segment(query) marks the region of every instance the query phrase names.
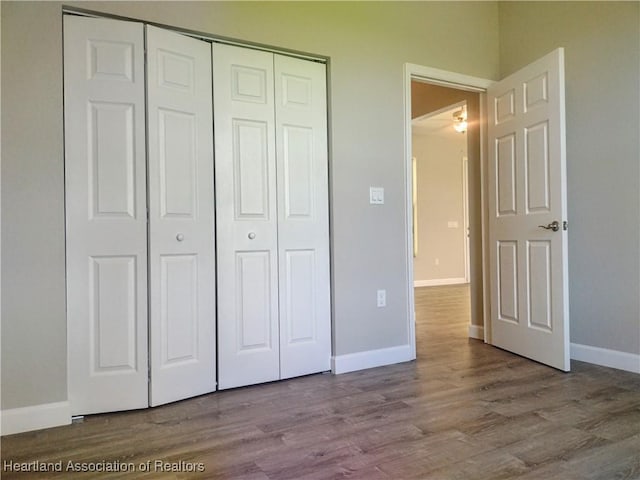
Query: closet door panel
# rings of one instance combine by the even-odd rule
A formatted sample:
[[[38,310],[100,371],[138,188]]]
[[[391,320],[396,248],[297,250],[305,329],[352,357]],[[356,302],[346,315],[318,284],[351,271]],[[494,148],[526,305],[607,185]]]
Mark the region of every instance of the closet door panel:
[[[197,173],[197,154],[196,137],[197,118],[194,114],[187,112],[179,112],[158,107],[157,113],[158,127],[158,178],[160,218],[166,220],[179,218],[193,221],[197,214],[196,210],[198,189],[196,185]]]
[[[316,252],[311,248],[310,250],[288,250],[284,252],[284,264],[282,284],[286,290],[281,295],[284,301],[281,316],[285,321],[285,327],[282,331],[284,348],[293,345],[318,341],[316,302],[315,290],[317,289],[316,281],[317,271]],[[287,370],[286,366],[282,370]]]
[[[276,180],[274,118],[273,54],[233,46],[213,44],[214,81],[216,201],[217,223],[219,388],[224,389],[279,379],[279,351]]]
[[[89,175],[91,179],[89,197],[91,204],[91,213],[94,219],[98,217],[105,218],[109,217],[134,218],[136,203],[135,166],[134,105],[130,104],[116,104],[105,102],[90,102],[89,123],[88,127],[90,146],[90,154]]]
[[[281,379],[329,370],[331,350],[330,286],[329,267],[327,119],[326,102],[326,72],[323,64],[279,55],[275,55],[275,81],[278,217],[279,292],[281,333],[280,340]]]
[[[159,368],[170,368],[177,364],[198,362],[198,260],[197,255],[188,254],[174,255],[160,255],[160,274],[161,304],[157,306],[160,318],[160,330],[163,334],[156,337],[161,339]],[[156,366],[152,364],[152,371]]]
[[[90,325],[91,337],[96,341],[90,348],[93,357],[92,374],[120,372],[135,372],[137,347],[135,340],[137,319],[136,308],[138,301],[136,297],[136,256],[96,256],[91,258],[89,282]]]
[[[213,133],[211,79],[211,44],[172,32],[147,25],[148,71],[149,226],[151,374],[150,402],[153,406],[214,391],[216,387],[214,194],[213,185]]]
[[[270,353],[274,348],[274,342],[272,324],[275,320],[272,316],[273,309],[271,289],[272,287],[271,256],[269,251],[253,251],[236,253],[237,303],[237,343],[236,348],[239,353],[246,352],[250,354],[260,350]]]
[[[64,16],[65,168],[68,356],[69,374],[68,387],[72,414],[77,415],[148,407],[147,380],[147,248],[144,98],[144,44],[142,23]]]
[[[269,178],[269,123],[264,121],[254,121],[233,119],[232,124],[232,140],[233,156],[234,196],[233,200],[236,219],[249,221],[256,220],[269,221],[270,207],[270,192],[272,184]]]

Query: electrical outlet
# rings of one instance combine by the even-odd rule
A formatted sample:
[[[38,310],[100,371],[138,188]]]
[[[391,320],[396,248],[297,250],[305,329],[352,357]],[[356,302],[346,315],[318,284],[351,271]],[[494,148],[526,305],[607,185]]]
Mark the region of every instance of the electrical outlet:
[[[386,290],[377,290],[377,307],[385,307],[386,305]]]

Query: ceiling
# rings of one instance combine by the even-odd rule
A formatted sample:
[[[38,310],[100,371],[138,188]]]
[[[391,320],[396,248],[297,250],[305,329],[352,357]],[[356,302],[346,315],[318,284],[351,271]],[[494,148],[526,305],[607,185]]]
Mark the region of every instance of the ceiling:
[[[439,135],[454,138],[460,138],[462,134],[455,131],[453,127],[454,121],[453,113],[461,109],[460,105],[455,106],[436,113],[417,118],[412,121],[412,133],[416,135]]]

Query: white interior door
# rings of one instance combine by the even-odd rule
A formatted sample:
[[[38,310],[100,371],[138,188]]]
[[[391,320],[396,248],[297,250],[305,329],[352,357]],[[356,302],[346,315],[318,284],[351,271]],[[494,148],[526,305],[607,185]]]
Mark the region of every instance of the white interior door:
[[[492,342],[497,346],[565,371],[570,370],[569,349],[569,331],[566,211],[565,123],[564,106],[564,70],[563,49],[558,49],[490,87],[488,91],[489,179],[489,214],[491,317]]]
[[[144,44],[142,23],[64,16],[65,167],[69,397],[73,415],[148,407],[147,381],[147,243],[144,97]]]
[[[216,204],[217,227],[219,388],[224,389],[279,379],[278,271],[274,110],[273,54],[234,46],[213,44],[214,81]]]
[[[281,379],[330,370],[331,338],[328,211],[328,160],[327,147],[326,68],[324,64],[279,55],[275,55],[276,150],[277,166],[279,294],[280,350]]]
[[[153,406],[213,391],[216,387],[214,209],[213,170],[213,132],[211,78],[211,47],[209,43],[147,25],[148,73],[148,126],[150,335],[151,369],[150,402]]]

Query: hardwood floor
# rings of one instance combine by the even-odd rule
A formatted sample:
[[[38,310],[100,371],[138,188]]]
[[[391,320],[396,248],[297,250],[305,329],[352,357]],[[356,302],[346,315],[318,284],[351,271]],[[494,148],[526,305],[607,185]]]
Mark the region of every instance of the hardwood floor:
[[[323,374],[208,395],[152,409],[86,417],[83,423],[2,438],[3,478],[119,478],[322,479],[326,478],[383,479],[542,479],[547,480],[640,479],[640,375],[572,361],[572,373],[566,374],[467,338],[468,286],[423,287],[416,290],[418,361],[336,376]],[[30,473],[7,471],[8,462],[37,462],[61,462],[62,472]],[[75,468],[130,466],[130,471],[73,473],[65,470],[70,460]],[[183,472],[162,472],[155,462],[170,462],[162,466]],[[140,469],[149,462],[150,472]],[[203,472],[185,472],[195,468]]]

